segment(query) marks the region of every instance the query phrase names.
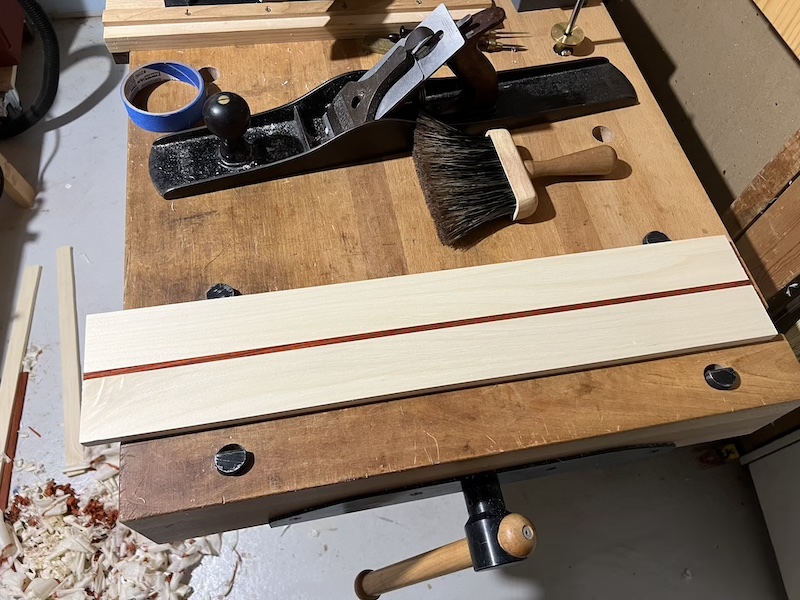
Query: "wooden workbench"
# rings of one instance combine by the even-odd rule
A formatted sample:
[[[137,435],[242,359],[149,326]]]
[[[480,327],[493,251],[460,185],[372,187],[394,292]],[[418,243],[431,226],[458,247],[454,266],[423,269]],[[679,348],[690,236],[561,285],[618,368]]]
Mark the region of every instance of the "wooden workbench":
[[[787,343],[780,340],[757,345],[637,364],[373,404],[123,445],[120,502],[121,520],[154,539],[165,540],[268,522],[303,509],[490,469],[506,468],[589,451],[653,442],[695,443],[751,432],[799,404],[800,369]],[[505,227],[467,251],[454,251],[439,244],[409,158],[303,176],[172,202],[160,199],[148,176],[148,152],[155,135],[130,126],[124,306],[129,308],[202,299],[211,285],[221,281],[250,293],[357,280],[639,244],[646,233],[659,229],[675,239],[724,234],[725,230],[603,5],[593,4],[581,16],[593,56],[606,56],[629,77],[640,97],[639,106],[515,132],[515,140],[543,159],[597,145],[592,129],[602,125],[624,164],[607,181],[554,184],[540,194],[540,207],[530,223]],[[342,41],[131,53],[132,66],[165,58],[219,69],[218,88],[243,94],[255,113],[290,101],[338,73],[371,66],[379,57],[361,53],[358,42]],[[498,70],[565,60],[553,54],[550,27],[567,16],[558,10],[517,14],[506,0],[499,1],[508,13],[506,30],[527,34],[518,40],[528,51],[490,55]],[[214,452],[233,441],[255,454],[255,465],[245,476],[224,478],[214,470]],[[703,367],[715,363],[733,366],[742,376],[742,387],[730,392],[713,391],[703,380]]]

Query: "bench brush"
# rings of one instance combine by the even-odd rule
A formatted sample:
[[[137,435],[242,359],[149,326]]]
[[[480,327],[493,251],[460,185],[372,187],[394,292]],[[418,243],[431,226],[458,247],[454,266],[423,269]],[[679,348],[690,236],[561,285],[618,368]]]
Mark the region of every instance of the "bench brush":
[[[611,173],[617,165],[617,155],[612,147],[605,145],[544,161],[524,161],[509,132],[504,129],[489,130],[484,137],[469,136],[422,113],[418,119],[414,136],[413,158],[422,190],[442,244],[458,248],[463,242],[463,238],[486,223],[503,218],[519,221],[534,215],[538,202],[537,194],[532,182],[533,178],[556,177],[599,177]]]

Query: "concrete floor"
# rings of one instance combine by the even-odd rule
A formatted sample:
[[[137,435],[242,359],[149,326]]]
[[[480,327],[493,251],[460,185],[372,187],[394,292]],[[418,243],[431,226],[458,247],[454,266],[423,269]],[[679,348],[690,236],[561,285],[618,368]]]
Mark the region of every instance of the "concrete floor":
[[[761,513],[747,471],[733,463],[710,467],[698,458],[698,449],[683,449],[643,462],[546,478],[505,488],[508,507],[531,517],[540,532],[540,544],[532,559],[506,569],[482,573],[464,572],[386,596],[390,598],[494,598],[527,600],[649,598],[773,600],[785,598]],[[41,433],[20,439],[19,457],[43,464],[46,473],[59,479],[63,444],[54,256],[58,245],[74,245],[80,315],[122,308],[126,130],[126,118],[116,92],[125,68],[113,65],[103,47],[100,20],[58,21],[64,68],[58,100],[47,120],[17,139],[0,143],[0,151],[42,189],[35,211],[20,211],[5,197],[0,204],[0,274],[6,284],[0,288],[0,315],[10,314],[20,265],[39,263],[45,266],[30,344],[43,349],[34,368],[22,424],[23,433],[31,426]],[[205,561],[194,573],[195,598],[219,598],[237,559],[233,547],[243,559],[228,599],[349,598],[353,577],[364,568],[375,568],[459,538],[467,513],[459,496],[449,496],[277,529],[253,528],[226,537],[226,549],[219,559]],[[697,88],[676,86],[672,94],[696,116],[704,111],[710,121],[691,116],[686,119],[714,167],[738,164],[722,177],[729,195],[737,193],[794,130],[790,124],[756,110],[754,131],[737,111],[728,114],[710,87],[699,100]],[[740,91],[745,100],[758,96],[760,82],[775,63],[775,53],[763,52],[753,72],[755,90]],[[666,9],[657,9],[655,0],[626,3],[662,14],[647,21],[655,32]],[[35,88],[32,65],[22,70],[22,90]],[[749,0],[726,1],[726,15],[750,6]],[[673,67],[679,82],[693,82],[692,69]],[[15,486],[42,475],[15,474]],[[796,68],[785,87],[799,86]],[[659,28],[658,39],[673,39]],[[667,29],[676,27],[677,20],[666,20]],[[737,137],[732,128],[748,127]],[[740,88],[748,79],[736,76]]]

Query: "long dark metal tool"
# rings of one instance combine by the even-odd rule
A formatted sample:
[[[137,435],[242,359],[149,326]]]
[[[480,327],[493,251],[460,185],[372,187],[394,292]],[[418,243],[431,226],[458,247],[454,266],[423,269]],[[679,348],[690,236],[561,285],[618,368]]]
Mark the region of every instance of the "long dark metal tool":
[[[323,170],[371,162],[410,154],[418,112],[423,111],[469,134],[481,134],[494,127],[512,129],[630,106],[637,103],[636,92],[626,77],[604,57],[498,72],[478,49],[478,39],[502,23],[505,16],[501,8],[492,7],[455,23],[446,16],[453,28],[446,25],[441,11],[404,37],[404,43],[385,56],[371,71],[355,71],[339,75],[295,101],[251,117],[248,110],[228,114],[224,107],[241,107],[243,100],[232,94],[216,94],[205,111],[206,126],[159,138],[150,153],[150,175],[160,195],[169,200]],[[242,162],[225,160],[225,148],[247,147]],[[445,62],[458,77],[428,79]]]

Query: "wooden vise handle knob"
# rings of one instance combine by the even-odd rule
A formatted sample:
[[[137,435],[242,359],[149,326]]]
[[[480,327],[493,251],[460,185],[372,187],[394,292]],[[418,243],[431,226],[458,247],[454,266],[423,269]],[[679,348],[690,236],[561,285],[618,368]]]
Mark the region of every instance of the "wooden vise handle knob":
[[[617,154],[611,146],[604,145],[543,161],[524,161],[532,178],[551,177],[594,177],[607,175],[615,169],[618,161]]]
[[[355,593],[360,600],[376,600],[381,594],[472,567],[472,560],[467,539],[462,539],[455,542],[394,564],[374,571],[366,570],[359,574],[355,582]],[[518,514],[509,514],[501,521],[498,532],[498,543],[509,554],[517,558],[524,558],[532,552],[536,544],[535,528],[527,518]]]
[[[526,558],[535,548],[537,539],[535,528],[529,519],[520,514],[512,513],[505,516],[500,524],[497,537],[501,548],[510,555],[516,558]]]

